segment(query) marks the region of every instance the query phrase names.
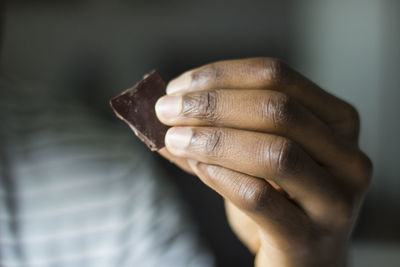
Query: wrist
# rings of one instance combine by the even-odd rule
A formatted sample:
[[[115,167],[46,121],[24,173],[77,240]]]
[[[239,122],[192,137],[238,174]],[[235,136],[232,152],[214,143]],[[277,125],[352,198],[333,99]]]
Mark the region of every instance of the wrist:
[[[315,254],[302,258],[294,258],[287,255],[282,256],[272,255],[267,255],[260,250],[256,254],[254,265],[256,267],[322,267],[320,266],[329,267],[348,267],[347,260],[347,253],[341,254],[334,258],[330,258],[329,260],[318,257],[322,255]]]

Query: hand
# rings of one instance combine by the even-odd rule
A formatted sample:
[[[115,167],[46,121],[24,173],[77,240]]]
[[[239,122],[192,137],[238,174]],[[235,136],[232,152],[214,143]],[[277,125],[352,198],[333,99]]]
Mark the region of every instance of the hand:
[[[278,60],[267,58],[254,58],[250,59],[225,61],[213,63],[187,72],[170,82],[167,88],[167,96],[162,97],[156,104],[157,115],[162,122],[172,127],[165,136],[166,148],[160,152],[186,170],[194,172],[201,180],[225,198],[229,221],[240,238],[256,255],[255,266],[326,266],[341,266],[345,261],[347,245],[365,193],[370,182],[371,162],[358,148],[359,121],[357,112],[351,105],[329,94]]]

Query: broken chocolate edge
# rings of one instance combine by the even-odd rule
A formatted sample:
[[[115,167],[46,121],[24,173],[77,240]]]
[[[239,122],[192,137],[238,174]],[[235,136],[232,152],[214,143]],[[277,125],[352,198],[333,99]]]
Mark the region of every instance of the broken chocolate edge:
[[[152,140],[149,138],[144,134],[118,112],[116,106],[114,102],[120,97],[128,93],[138,87],[145,82],[154,75],[158,75],[161,80],[165,83],[165,82],[162,77],[156,69],[153,69],[152,71],[144,75],[143,78],[134,85],[131,87],[123,91],[116,96],[112,98],[109,102],[110,105],[117,117],[126,123],[132,129],[135,134],[140,140],[146,144],[151,151],[157,151],[165,146],[164,139],[162,140]],[[162,145],[157,146],[156,142],[157,143],[162,144]],[[167,128],[169,127],[165,126],[167,130]],[[163,136],[165,137],[165,133]],[[156,119],[158,120],[157,116]]]

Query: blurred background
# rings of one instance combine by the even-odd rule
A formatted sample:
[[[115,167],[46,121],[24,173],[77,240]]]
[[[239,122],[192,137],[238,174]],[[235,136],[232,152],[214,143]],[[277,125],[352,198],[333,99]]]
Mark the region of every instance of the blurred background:
[[[355,235],[350,255],[351,266],[400,266],[400,165],[398,154],[400,150],[400,106],[398,102],[400,98],[400,1],[377,1],[368,0],[360,1],[269,1],[265,0],[241,1],[236,0],[224,1],[203,0],[199,1],[116,0],[112,1],[100,0],[15,0],[8,2],[4,18],[2,57],[2,68],[4,72],[29,82],[43,84],[50,88],[68,88],[100,117],[118,123],[108,106],[108,99],[122,90],[131,86],[145,73],[156,67],[167,80],[188,69],[216,60],[261,56],[279,57],[325,89],[355,105],[361,114],[362,126],[360,143],[362,148],[371,158],[374,164],[374,176]],[[159,166],[168,170],[183,197],[191,207],[193,217],[199,222],[206,240],[216,255],[220,266],[234,266],[229,264],[235,262],[249,263],[251,256],[228,229],[223,212],[222,200],[199,182],[180,171],[160,158]],[[205,204],[213,209],[204,209]],[[126,129],[126,135],[133,134]]]

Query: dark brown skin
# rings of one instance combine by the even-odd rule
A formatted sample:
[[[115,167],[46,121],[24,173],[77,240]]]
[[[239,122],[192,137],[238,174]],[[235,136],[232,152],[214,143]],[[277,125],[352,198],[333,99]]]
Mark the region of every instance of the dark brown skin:
[[[194,173],[206,184],[225,198],[228,217],[232,227],[242,241],[256,256],[255,263],[256,267],[344,266],[348,242],[370,181],[372,167],[369,158],[358,148],[359,120],[357,111],[349,104],[329,94],[279,60],[268,58],[250,58],[252,59],[221,61],[188,71],[170,82],[167,88],[167,96],[160,98],[156,105],[157,116],[164,123],[173,127],[168,131],[165,139],[166,147],[159,152],[185,170]]]

